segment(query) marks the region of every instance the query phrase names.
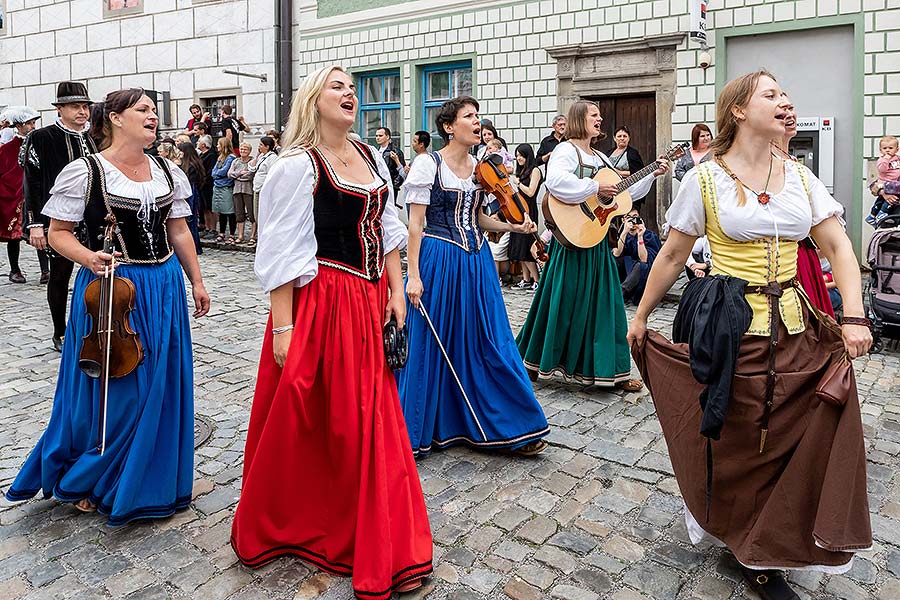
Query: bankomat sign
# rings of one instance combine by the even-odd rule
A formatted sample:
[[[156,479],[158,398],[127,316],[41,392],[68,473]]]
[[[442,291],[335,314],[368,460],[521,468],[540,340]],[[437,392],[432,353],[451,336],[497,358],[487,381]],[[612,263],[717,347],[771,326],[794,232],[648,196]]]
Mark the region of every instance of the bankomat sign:
[[[789,151],[801,163],[807,166],[822,182],[831,194],[834,190],[834,117],[798,117],[797,124],[797,135],[789,142]]]

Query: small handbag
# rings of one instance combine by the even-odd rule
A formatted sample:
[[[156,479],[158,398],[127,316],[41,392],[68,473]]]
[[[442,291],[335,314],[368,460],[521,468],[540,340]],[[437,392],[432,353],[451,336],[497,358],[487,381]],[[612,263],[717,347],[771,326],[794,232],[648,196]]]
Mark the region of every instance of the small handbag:
[[[815,390],[816,397],[822,402],[826,402],[841,408],[846,402],[848,397],[856,385],[855,376],[852,363],[845,352],[842,358],[827,369]]]
[[[408,359],[408,340],[406,328],[398,328],[396,318],[392,317],[388,323],[384,326],[383,335],[384,349],[386,361],[389,367],[393,370],[398,370],[404,368]]]

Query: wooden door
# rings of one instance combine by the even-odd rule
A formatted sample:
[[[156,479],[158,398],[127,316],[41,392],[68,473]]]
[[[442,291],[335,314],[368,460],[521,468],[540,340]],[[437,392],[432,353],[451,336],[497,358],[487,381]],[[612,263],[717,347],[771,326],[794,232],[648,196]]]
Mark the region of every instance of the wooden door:
[[[656,133],[655,94],[648,94],[625,96],[588,97],[599,105],[603,122],[603,130],[607,137],[599,143],[598,148],[608,155],[615,146],[613,135],[617,128],[624,125],[631,133],[630,145],[637,150],[645,164],[649,164],[659,154],[656,145]],[[657,221],[656,206],[656,185],[654,184],[642,203],[640,210],[648,228],[655,230]]]

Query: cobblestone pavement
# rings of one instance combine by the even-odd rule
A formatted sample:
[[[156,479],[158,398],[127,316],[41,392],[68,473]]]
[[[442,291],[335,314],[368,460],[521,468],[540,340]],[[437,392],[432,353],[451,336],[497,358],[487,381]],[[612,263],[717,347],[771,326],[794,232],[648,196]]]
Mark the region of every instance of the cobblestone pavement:
[[[459,599],[523,599],[755,598],[740,582],[732,557],[718,549],[692,547],[687,540],[679,495],[653,405],[646,393],[624,395],[553,382],[537,385],[536,392],[553,427],[548,451],[532,460],[454,449],[419,460],[435,541],[435,574],[423,589],[404,598]],[[242,454],[266,309],[265,299],[253,280],[250,254],[208,251],[201,261],[214,306],[208,317],[194,323],[197,415],[212,428],[211,438],[197,449],[195,499],[190,509],[169,519],[109,529],[98,515],[83,515],[53,499],[14,504],[0,501],[0,586],[2,599],[180,598],[253,600],[267,598],[351,599],[349,581],[314,572],[296,560],[282,559],[253,572],[238,565],[228,543],[232,515],[239,495]],[[869,460],[868,475],[875,543],[846,576],[792,575],[801,598],[900,599],[900,397],[900,355],[896,350],[857,361]],[[50,350],[50,324],[33,252],[24,251],[28,285],[0,284],[0,487],[6,489],[48,420],[59,357]],[[519,330],[532,294],[505,290],[512,327]],[[653,326],[667,331],[675,310],[670,304],[655,312]]]

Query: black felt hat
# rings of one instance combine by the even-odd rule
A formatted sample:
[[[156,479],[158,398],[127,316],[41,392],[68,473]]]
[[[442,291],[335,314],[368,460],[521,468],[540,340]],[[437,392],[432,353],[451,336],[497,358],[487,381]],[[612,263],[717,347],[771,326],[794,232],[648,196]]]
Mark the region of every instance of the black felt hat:
[[[87,88],[82,82],[65,81],[58,84],[56,101],[51,104],[58,106],[71,103],[84,103],[93,104],[88,95]]]

